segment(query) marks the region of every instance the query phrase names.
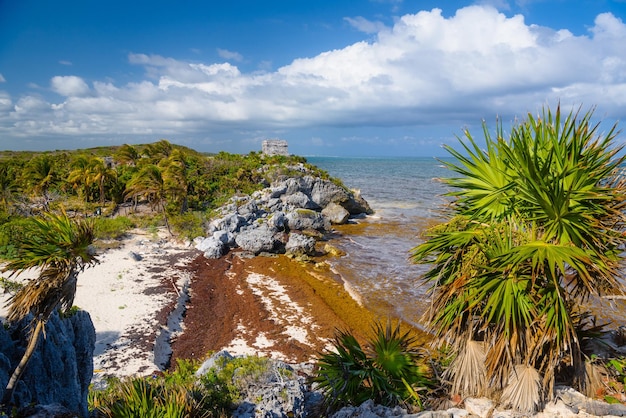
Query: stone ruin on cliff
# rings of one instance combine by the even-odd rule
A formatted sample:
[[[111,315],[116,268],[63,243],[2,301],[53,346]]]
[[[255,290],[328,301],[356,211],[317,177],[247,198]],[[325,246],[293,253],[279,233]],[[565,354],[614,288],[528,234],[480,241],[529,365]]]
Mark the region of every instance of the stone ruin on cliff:
[[[262,153],[269,156],[278,155],[282,155],[287,156],[289,155],[288,148],[288,144],[286,140],[273,139],[269,139],[262,142]]]

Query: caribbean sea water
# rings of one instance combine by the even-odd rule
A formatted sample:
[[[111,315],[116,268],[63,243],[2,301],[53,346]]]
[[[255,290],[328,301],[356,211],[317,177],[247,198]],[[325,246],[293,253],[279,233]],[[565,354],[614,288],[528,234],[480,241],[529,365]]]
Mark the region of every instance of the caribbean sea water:
[[[428,288],[421,278],[428,269],[428,265],[416,265],[410,261],[411,249],[422,242],[421,235],[427,227],[447,220],[442,212],[448,201],[443,195],[449,190],[438,179],[457,175],[444,166],[441,160],[433,158],[400,157],[387,158],[307,157],[307,161],[326,171],[332,176],[341,179],[347,187],[359,190],[376,214],[356,220],[356,225],[338,226],[338,237],[333,243],[345,252],[347,256],[331,260],[331,266],[357,293],[365,305],[381,315],[397,317],[423,329],[423,316],[429,309]],[[610,323],[609,329],[624,324],[626,316],[626,301],[622,298],[601,298],[593,296],[586,302],[600,323]],[[626,271],[622,270],[622,275],[617,280],[626,288]]]
[[[341,180],[351,189],[357,189],[375,211],[373,215],[356,220],[357,224],[336,228],[340,233],[333,244],[346,252],[346,256],[331,261],[331,266],[358,293],[364,304],[383,316],[388,315],[395,316],[418,327],[422,325],[421,318],[428,308],[427,288],[420,279],[428,266],[416,265],[410,260],[411,249],[422,242],[420,235],[426,228],[444,220],[440,211],[448,202],[442,195],[448,190],[438,179],[452,174],[439,160],[432,158],[355,158],[333,157],[307,157],[307,161]]]

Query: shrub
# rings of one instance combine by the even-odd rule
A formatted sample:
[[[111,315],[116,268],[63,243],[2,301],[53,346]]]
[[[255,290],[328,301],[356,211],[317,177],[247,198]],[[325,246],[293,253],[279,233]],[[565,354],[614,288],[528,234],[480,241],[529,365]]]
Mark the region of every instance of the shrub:
[[[127,232],[131,229],[136,227],[136,222],[126,216],[119,216],[114,218],[99,217],[95,218],[95,235],[97,239],[120,239]]]
[[[414,409],[422,407],[422,395],[431,385],[428,368],[420,364],[421,357],[418,353],[415,338],[407,331],[402,333],[399,322],[394,328],[389,320],[385,327],[380,323],[374,324],[372,337],[363,348],[354,335],[345,331],[339,331],[333,341],[334,350],[321,354],[317,362],[317,372],[313,379],[324,395],[327,412],[331,412],[347,405],[359,405],[366,400],[371,399],[382,405],[393,406],[400,404]]]

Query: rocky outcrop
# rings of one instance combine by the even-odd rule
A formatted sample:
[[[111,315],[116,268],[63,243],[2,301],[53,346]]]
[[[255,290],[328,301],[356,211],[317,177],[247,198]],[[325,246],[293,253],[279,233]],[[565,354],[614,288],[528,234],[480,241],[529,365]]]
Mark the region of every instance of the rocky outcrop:
[[[52,315],[46,325],[45,338],[41,336],[37,347],[16,387],[13,399],[16,406],[24,406],[36,404],[45,405],[60,405],[84,417],[88,416],[87,398],[89,385],[93,375],[93,353],[95,345],[95,330],[89,314],[84,311],[79,311],[69,317],[62,319],[56,313]],[[0,326],[0,398],[3,394],[11,373],[21,359],[27,343],[28,318],[7,328]]]
[[[248,377],[238,380],[237,385],[241,391],[241,398],[237,404],[232,416],[238,418],[266,417],[271,418],[284,418],[291,417],[300,418],[311,415],[306,412],[314,409],[321,399],[309,396],[309,393],[305,378],[295,371],[293,367],[278,360],[269,359],[265,371],[256,371],[254,377]],[[202,364],[195,375],[199,377],[213,369],[218,369],[235,358],[224,350],[213,355]]]
[[[320,237],[334,225],[348,222],[350,216],[373,213],[369,205],[357,192],[351,191],[328,180],[308,175],[305,168],[302,166],[293,171],[303,172],[303,176],[291,177],[274,182],[268,187],[249,196],[238,196],[233,198],[219,210],[220,216],[210,223],[207,237],[195,240],[196,248],[203,251],[206,258],[218,258],[225,254],[229,249],[238,247],[247,252],[257,255],[264,252],[275,253],[286,253],[299,256],[304,255],[313,255],[315,251],[315,240],[311,237],[316,235]],[[307,237],[303,236],[302,231],[307,232]]]

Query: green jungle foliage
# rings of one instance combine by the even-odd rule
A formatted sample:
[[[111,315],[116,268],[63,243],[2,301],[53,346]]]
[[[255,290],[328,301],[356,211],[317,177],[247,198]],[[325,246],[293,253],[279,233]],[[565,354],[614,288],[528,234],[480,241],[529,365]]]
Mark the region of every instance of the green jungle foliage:
[[[273,368],[269,359],[255,356],[228,358],[220,357],[213,368],[200,377],[194,376],[199,363],[186,360],[178,361],[176,370],[172,372],[165,372],[162,376],[125,378],[127,379],[109,379],[106,389],[100,390],[91,390],[89,394],[89,405],[95,417],[151,417],[160,418],[199,417],[215,418],[230,416],[229,412],[236,408],[247,388],[261,382],[269,373],[281,373],[286,377],[291,371]]]
[[[294,156],[266,156],[258,152],[242,155],[223,152],[209,155],[162,140],[151,144],[93,148],[73,151],[29,152],[0,152],[0,257],[7,257],[14,249],[11,241],[21,233],[23,219],[42,212],[63,210],[73,217],[88,217],[97,216],[96,237],[102,239],[116,239],[135,226],[167,226],[170,231],[184,238],[192,238],[201,234],[203,224],[211,210],[216,208],[238,193],[248,194],[267,186],[272,181],[294,173],[294,165],[301,163],[321,177],[328,178],[328,174],[306,163],[305,158]],[[147,215],[148,219],[138,220],[136,214]]]
[[[401,332],[399,323],[395,327],[388,321],[386,326],[376,322],[371,336],[364,346],[359,343],[355,336],[348,332],[342,331],[338,332],[333,341],[334,350],[321,354],[317,362],[317,372],[313,379],[324,394],[327,412],[335,411],[345,406],[357,406],[369,399],[386,406],[402,405],[411,409],[422,409],[422,398],[434,384],[430,377],[431,373],[429,367],[425,365],[418,351],[415,338],[408,332]]]
[[[502,403],[524,412],[533,412],[552,397],[557,375],[584,393],[590,393],[589,355],[585,345],[588,338],[601,331],[589,313],[580,309],[591,295],[619,293],[619,267],[626,241],[626,183],[622,168],[625,158],[616,142],[617,131],[615,126],[604,134],[591,121],[591,113],[562,115],[558,107],[555,113],[546,109],[538,119],[530,115],[506,136],[499,124],[494,138],[484,126],[485,148],[481,148],[468,131],[460,142],[462,151],[447,148],[455,159],[444,163],[457,176],[443,180],[454,190],[449,194],[456,198],[449,209],[449,221],[425,233],[426,242],[413,249],[414,261],[433,265],[424,279],[432,288],[433,303],[430,319],[430,328],[441,344],[450,344],[455,358],[447,372],[452,384],[452,392],[463,396],[498,395]]]

